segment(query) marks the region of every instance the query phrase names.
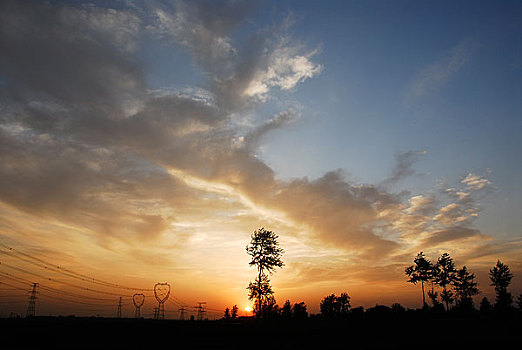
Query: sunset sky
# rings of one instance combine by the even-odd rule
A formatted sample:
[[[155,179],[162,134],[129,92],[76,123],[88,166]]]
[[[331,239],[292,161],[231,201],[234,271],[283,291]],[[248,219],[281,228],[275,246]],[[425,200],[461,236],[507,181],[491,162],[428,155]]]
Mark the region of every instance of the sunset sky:
[[[0,278],[1,313],[25,313],[30,282],[41,285],[38,314],[94,314],[89,303],[99,297],[97,314],[114,315],[120,293],[124,297],[124,314],[133,315],[132,290],[90,284],[48,267],[55,266],[122,286],[151,289],[156,282],[169,282],[174,299],[164,305],[169,317],[177,317],[180,304],[191,308],[202,300],[215,311],[237,304],[242,310],[250,304],[246,287],[256,274],[245,251],[252,232],[261,226],[278,233],[285,266],[271,277],[277,303],[305,301],[310,312],[318,312],[319,302],[327,294],[348,292],[353,306],[400,303],[408,307],[421,307],[420,287],[407,284],[404,269],[421,250],[433,261],[445,251],[477,275],[481,295],[495,298],[486,274],[499,258],[514,274],[510,290],[514,296],[522,293],[522,9],[521,1],[345,1],[4,1],[0,3]],[[149,318],[156,303],[149,289],[142,313]],[[93,287],[112,293],[100,296],[84,288]],[[64,290],[62,302],[54,291]]]

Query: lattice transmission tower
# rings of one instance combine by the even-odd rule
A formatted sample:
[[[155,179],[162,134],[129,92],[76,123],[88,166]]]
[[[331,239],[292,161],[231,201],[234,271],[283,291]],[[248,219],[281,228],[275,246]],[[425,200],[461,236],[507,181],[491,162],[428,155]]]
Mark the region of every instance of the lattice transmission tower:
[[[35,311],[36,303],[38,292],[38,283],[33,283],[32,290],[29,297],[29,301],[27,309],[26,316],[27,317],[35,316]]]
[[[145,299],[145,295],[141,293],[137,293],[133,295],[133,303],[135,307],[135,318],[139,318],[141,317],[141,313],[140,311],[141,307],[144,303]]]
[[[183,306],[179,309],[180,313],[180,320],[185,320],[186,310],[184,306]]]
[[[204,308],[206,304],[205,300],[204,302],[198,302],[198,306],[195,307],[195,308],[197,311],[197,319],[198,321],[202,321],[204,318],[204,314],[205,316],[206,311]]]
[[[170,286],[169,284],[165,282],[166,283],[156,283],[154,287],[154,293],[155,297],[158,302],[158,307],[156,312],[155,313],[155,319],[163,319],[165,318],[164,309],[164,302],[169,298],[170,292]]]
[[[117,316],[115,317],[120,318],[122,317],[122,297],[119,297],[119,300],[117,312]]]

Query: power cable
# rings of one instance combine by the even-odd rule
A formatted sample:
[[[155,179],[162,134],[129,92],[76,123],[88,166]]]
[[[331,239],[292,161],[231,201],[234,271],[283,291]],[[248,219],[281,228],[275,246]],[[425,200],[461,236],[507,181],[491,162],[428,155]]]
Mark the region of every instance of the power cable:
[[[30,271],[13,266],[10,265],[0,261],[0,265],[8,267],[8,268],[16,270],[20,272],[30,274],[44,279],[50,281],[63,284],[75,288],[92,292],[105,294],[109,295],[131,297],[133,296],[129,295],[123,295],[99,290],[86,287],[83,287],[70,283],[59,280],[41,275]]]
[[[79,273],[64,267],[54,265],[41,259],[20,251],[4,244],[0,243],[0,246],[9,251],[10,252],[0,251],[0,252],[41,267],[57,272],[61,273],[80,280],[97,284],[105,286],[110,287],[129,290],[140,291],[153,291],[153,289],[140,288],[125,286],[116,283],[108,282],[89,276]],[[29,260],[13,254],[8,254],[14,252],[27,258],[34,260],[34,261]],[[39,262],[39,264],[33,261]]]

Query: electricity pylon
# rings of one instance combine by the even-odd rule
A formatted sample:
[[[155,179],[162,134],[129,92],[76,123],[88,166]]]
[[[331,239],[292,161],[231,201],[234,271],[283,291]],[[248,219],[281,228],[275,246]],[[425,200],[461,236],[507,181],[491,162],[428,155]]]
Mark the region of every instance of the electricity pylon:
[[[165,318],[164,311],[164,303],[168,298],[170,294],[170,286],[169,284],[165,282],[166,283],[156,283],[154,287],[154,295],[158,302],[158,306],[157,311],[155,314],[155,319],[163,319]]]
[[[140,318],[141,316],[140,309],[143,304],[144,304],[145,296],[145,295],[141,293],[137,293],[133,295],[133,303],[135,307],[135,318]]]
[[[180,313],[180,320],[185,320],[185,318],[186,310],[184,306],[183,306],[179,309]]]
[[[119,297],[119,300],[117,312],[117,316],[115,317],[120,318],[122,317],[122,297]]]
[[[195,308],[197,311],[197,319],[198,321],[202,321],[204,319],[204,315],[206,312],[206,310],[204,310],[204,306],[202,306],[206,304],[206,302],[198,302],[198,306],[195,307]]]
[[[36,316],[35,315],[35,307],[38,293],[37,289],[38,285],[38,283],[33,283],[32,290],[29,299],[28,307],[27,308],[26,317]]]

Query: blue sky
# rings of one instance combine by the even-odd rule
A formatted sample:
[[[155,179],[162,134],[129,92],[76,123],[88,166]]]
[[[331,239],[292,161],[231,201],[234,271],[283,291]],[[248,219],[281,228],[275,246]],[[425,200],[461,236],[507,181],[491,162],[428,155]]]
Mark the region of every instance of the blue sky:
[[[304,83],[293,95],[304,107],[306,120],[289,131],[281,131],[264,146],[264,158],[284,176],[317,176],[328,170],[342,167],[360,181],[373,183],[381,180],[389,174],[395,154],[411,150],[426,150],[427,154],[415,165],[418,172],[429,175],[423,180],[431,187],[436,180],[454,181],[470,172],[488,173],[499,191],[489,200],[495,204],[488,208],[486,224],[490,230],[499,225],[515,234],[521,223],[517,213],[521,206],[522,185],[520,180],[522,140],[519,136],[522,129],[521,97],[522,93],[520,4],[516,2],[368,2],[332,1],[326,2],[298,1],[294,2],[275,3],[273,7],[287,10],[296,19],[292,30],[297,36],[322,49],[316,60],[325,66],[320,75]],[[406,179],[400,186],[407,189],[409,184]],[[424,72],[431,75],[420,81]],[[495,225],[488,224],[489,219],[494,220]],[[496,214],[504,219],[495,220]]]

